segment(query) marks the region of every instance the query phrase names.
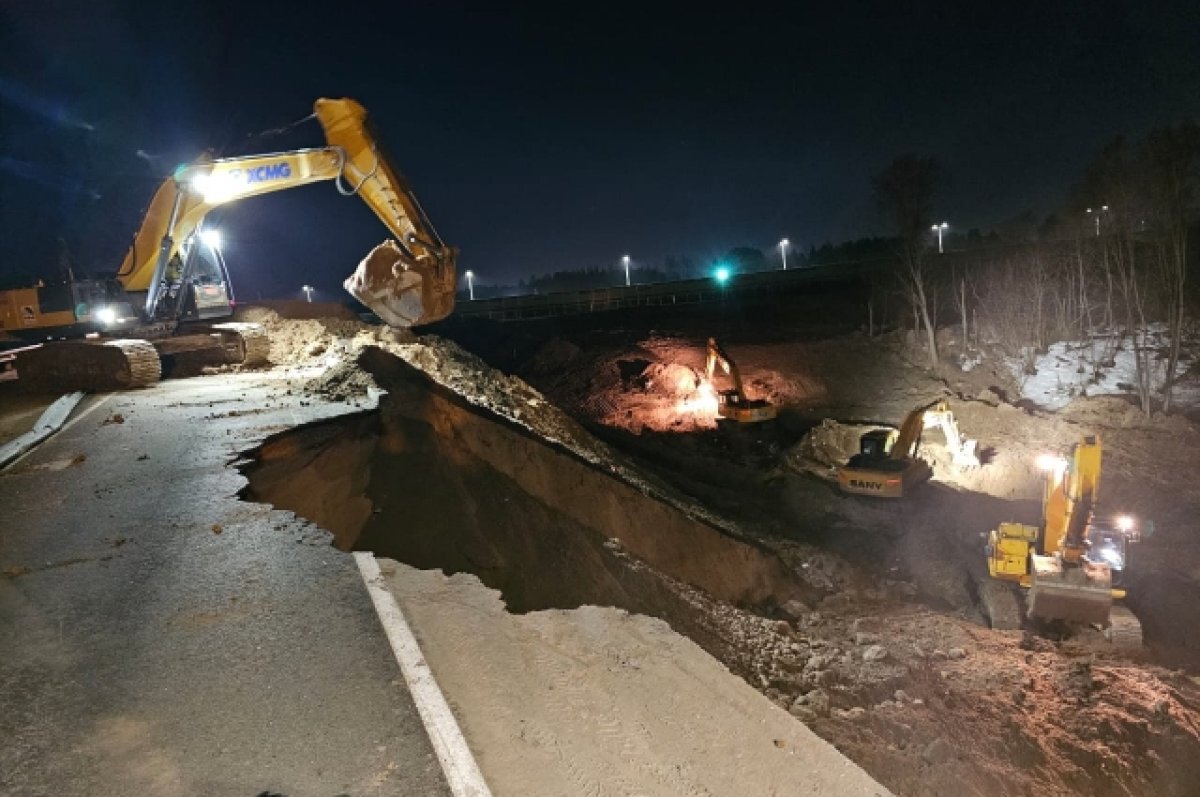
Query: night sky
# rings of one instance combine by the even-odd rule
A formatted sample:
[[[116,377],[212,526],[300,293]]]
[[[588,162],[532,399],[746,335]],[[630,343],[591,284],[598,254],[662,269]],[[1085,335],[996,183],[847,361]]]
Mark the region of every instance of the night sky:
[[[512,282],[525,275],[617,262],[624,252],[646,266],[678,254],[704,262],[744,244],[769,249],[783,236],[802,246],[880,233],[885,229],[871,198],[870,177],[904,151],[935,156],[950,176],[937,212],[958,229],[991,227],[1027,209],[1043,215],[1064,201],[1085,164],[1108,138],[1200,115],[1200,3],[947,3],[943,5],[825,3],[815,12],[796,4],[459,4],[443,2],[288,4],[5,0],[0,3],[0,274],[53,270],[62,238],[77,268],[114,270],[159,179],[207,147],[227,156],[324,144],[315,120],[276,135],[258,135],[307,116],[317,96],[353,96],[369,109],[381,138],[447,242],[461,247],[460,269],[473,269],[480,283]],[[296,295],[305,282],[340,300],[340,281],[387,232],[364,204],[323,184],[238,203],[220,211],[226,255],[241,298]]]

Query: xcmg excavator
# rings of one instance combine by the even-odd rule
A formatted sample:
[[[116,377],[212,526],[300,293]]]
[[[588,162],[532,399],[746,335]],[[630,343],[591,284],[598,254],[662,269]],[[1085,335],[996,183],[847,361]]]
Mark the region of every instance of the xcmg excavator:
[[[1042,525],[1036,526],[1005,522],[989,533],[986,549],[989,574],[1003,589],[980,592],[994,628],[1020,628],[1021,614],[1017,588],[1024,589],[1028,616],[1036,620],[1100,627],[1114,644],[1132,647],[1141,646],[1141,624],[1127,607],[1113,602],[1126,597],[1121,585],[1130,543],[1139,540],[1141,532],[1133,518],[1123,515],[1110,517],[1098,511],[1102,450],[1098,436],[1088,436],[1074,446],[1069,459],[1045,456],[1037,463],[1045,472]]]
[[[867,432],[860,438],[860,451],[836,472],[840,489],[844,492],[886,498],[899,498],[932,477],[933,471],[929,464],[916,455],[923,429],[934,427],[941,429],[955,466],[966,468],[980,466],[975,452],[976,441],[962,438],[950,407],[944,399],[914,409],[906,416],[899,429],[878,429]]]
[[[718,365],[732,380],[732,388],[716,391],[718,403],[717,416],[743,423],[755,423],[774,419],[777,413],[774,405],[762,399],[751,399],[745,394],[740,372],[731,357],[722,349],[714,338],[708,338],[705,373],[706,380],[711,386]]]
[[[373,250],[344,284],[348,291],[387,323],[401,328],[433,322],[449,315],[454,305],[456,250],[442,242],[401,173],[384,157],[368,126],[366,110],[352,99],[317,99],[313,113],[325,132],[326,147],[220,159],[205,156],[179,168],[158,187],[121,265],[113,277],[0,292],[0,318],[7,333],[44,339],[51,333],[99,332],[99,340],[54,342],[20,353],[16,366],[20,380],[35,387],[102,390],[148,385],[161,377],[160,356],[209,356],[215,361],[254,364],[266,359],[268,343],[262,329],[250,324],[204,324],[233,314],[232,290],[224,261],[204,220],[213,209],[233,201],[323,181],[333,181],[340,194],[362,198],[396,238]]]

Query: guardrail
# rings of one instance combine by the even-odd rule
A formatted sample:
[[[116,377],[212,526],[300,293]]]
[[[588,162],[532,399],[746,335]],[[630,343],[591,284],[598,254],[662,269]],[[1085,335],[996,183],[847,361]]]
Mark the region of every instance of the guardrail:
[[[866,269],[856,265],[840,265],[766,272],[756,272],[734,275],[723,285],[709,278],[558,293],[457,301],[455,315],[466,318],[485,318],[501,321],[530,320],[634,308],[696,305],[759,296],[770,296],[798,291],[817,285],[852,281],[858,279]]]

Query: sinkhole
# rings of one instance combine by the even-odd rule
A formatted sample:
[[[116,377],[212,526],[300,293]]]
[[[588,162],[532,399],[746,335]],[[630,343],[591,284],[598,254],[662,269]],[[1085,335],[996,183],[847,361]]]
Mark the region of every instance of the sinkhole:
[[[509,610],[516,613],[592,605],[610,606],[659,617],[707,649],[721,646],[680,585],[688,585],[728,603],[765,612],[794,598],[811,597],[774,553],[717,527],[673,500],[586,458],[564,444],[540,436],[505,415],[472,402],[391,353],[367,347],[358,362],[386,392],[375,410],[307,425],[272,436],[248,455],[241,468],[248,481],[241,498],[288,510],[330,531],[339,550],[367,550],[421,569],[471,573],[500,593]]]

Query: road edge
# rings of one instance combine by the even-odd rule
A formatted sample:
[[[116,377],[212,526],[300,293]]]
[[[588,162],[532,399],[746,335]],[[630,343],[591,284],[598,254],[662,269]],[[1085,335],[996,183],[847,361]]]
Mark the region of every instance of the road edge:
[[[373,553],[357,551],[353,555],[395,656],[452,792],[457,797],[491,797],[491,793],[466,742],[461,730],[395,598],[386,585]]]

